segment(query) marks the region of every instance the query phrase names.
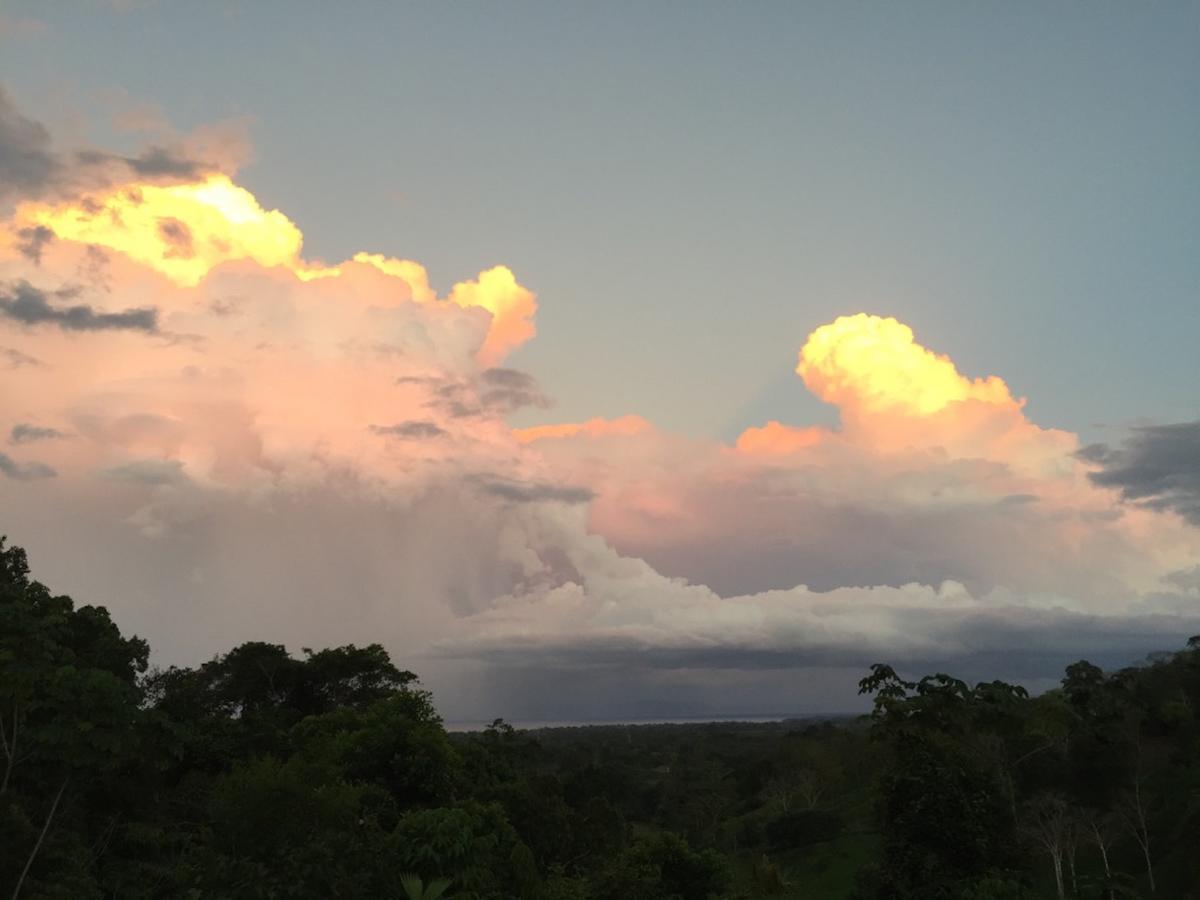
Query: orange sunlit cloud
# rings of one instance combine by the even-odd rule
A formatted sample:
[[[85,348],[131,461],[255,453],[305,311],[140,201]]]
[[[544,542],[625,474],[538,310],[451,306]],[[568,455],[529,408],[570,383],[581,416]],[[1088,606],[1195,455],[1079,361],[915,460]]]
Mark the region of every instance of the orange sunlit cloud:
[[[267,268],[283,267],[303,281],[339,277],[350,262],[334,267],[303,259],[303,232],[281,211],[264,209],[254,195],[222,174],[213,174],[198,182],[169,185],[129,184],[70,203],[50,204],[26,202],[15,211],[16,227],[48,227],[58,239],[114,250],[186,287],[195,287],[217,266],[234,261],[250,261]],[[492,324],[478,354],[483,365],[493,365],[535,335],[536,296],[518,283],[509,268],[496,266],[454,286],[445,300],[464,308],[481,308],[492,316]],[[362,252],[355,254],[351,262],[367,265],[408,285],[408,296],[420,304],[437,300],[424,267],[415,262]]]
[[[487,310],[493,316],[493,324],[479,356],[485,365],[496,364],[510,352],[536,335],[535,317],[537,308],[535,295],[519,284],[511,270],[501,265],[482,272],[477,279],[456,284],[446,299],[464,308],[478,307]],[[408,283],[417,302],[429,302],[437,298],[429,286],[427,273],[423,266],[413,261],[386,257],[380,254],[360,252],[353,257],[353,261],[372,266],[384,273],[401,279]]]
[[[631,436],[650,430],[652,426],[642,417],[630,414],[614,419],[594,418],[582,423],[560,423],[528,427],[514,430],[514,435],[519,442],[526,444],[536,441],[567,438],[581,435],[589,437],[599,437],[617,435]]]
[[[481,350],[481,356],[486,364],[493,364],[504,358],[509,352],[532,338],[536,332],[534,321],[536,302],[535,295],[518,284],[512,272],[504,266],[496,266],[481,273],[477,280],[457,283],[451,290],[448,300],[465,308],[478,307],[488,310],[493,316],[493,325]]]
[[[733,591],[749,577],[760,587],[783,588],[801,582],[828,586],[842,579],[910,579],[925,571],[950,572],[978,588],[1006,584],[1017,590],[1088,596],[1115,603],[1130,589],[1151,590],[1162,572],[1183,566],[1197,551],[1197,538],[1151,510],[1114,510],[1112,497],[1089,482],[1076,434],[1037,426],[999,377],[970,379],[948,357],[920,345],[909,327],[893,319],[854,314],[817,328],[802,345],[800,372],[808,389],[839,407],[838,427],[792,426],[775,420],[743,430],[733,447],[670,435],[638,419],[543,425],[516,431],[519,442],[533,445],[563,477],[594,488],[587,524],[623,554],[644,558],[659,571]]]
[[[819,398],[838,407],[841,424],[840,430],[792,426],[775,421],[745,430],[736,441],[737,450],[748,454],[786,456],[814,449],[830,440],[847,442],[876,454],[936,449],[953,457],[997,459],[1023,472],[1083,477],[1072,455],[1079,445],[1073,434],[1039,427],[1025,418],[1024,400],[1014,398],[1004,380],[995,376],[973,379],[961,374],[952,359],[918,344],[911,328],[895,319],[861,313],[839,318],[812,331],[801,348],[797,370],[807,388]]]
[[[55,205],[26,203],[17,210],[16,221],[23,225],[38,225],[50,228],[58,238],[119,251],[139,263],[151,267],[181,286],[195,286],[214,267],[230,260],[249,259],[265,267],[282,266],[301,271],[300,254],[303,239],[300,231],[280,210],[264,210],[252,194],[223,175],[213,175],[201,182],[161,186],[151,184],[129,185],[73,203]]]
[[[739,451],[752,454],[788,454],[817,445],[822,439],[828,436],[828,430],[817,427],[798,428],[785,425],[775,420],[770,420],[764,426],[748,428],[737,438],[736,447]]]
[[[972,380],[961,375],[948,357],[936,354],[916,343],[911,328],[895,319],[860,313],[842,317],[813,331],[802,348],[797,371],[812,392],[827,402],[868,412],[901,411],[917,414],[933,413],[956,401],[975,400],[996,404],[1015,404],[1004,381],[994,376]]]

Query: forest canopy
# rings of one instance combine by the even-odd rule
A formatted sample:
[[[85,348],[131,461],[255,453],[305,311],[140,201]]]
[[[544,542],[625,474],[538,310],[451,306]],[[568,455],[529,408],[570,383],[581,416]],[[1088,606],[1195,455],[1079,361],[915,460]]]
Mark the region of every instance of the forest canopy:
[[[794,897],[932,899],[1200,897],[1200,637],[1138,665],[1108,673],[1083,660],[1067,666],[1060,687],[1038,696],[1000,680],[972,685],[942,673],[914,679],[878,663],[860,683],[875,704],[870,716],[845,720],[589,727],[518,731],[499,720],[482,732],[448,734],[429,693],[378,644],[291,651],[279,644],[248,642],[196,667],[151,668],[147,642],[123,635],[106,610],[58,596],[32,577],[24,551],[0,541],[0,896],[32,898],[430,898],[551,900]]]

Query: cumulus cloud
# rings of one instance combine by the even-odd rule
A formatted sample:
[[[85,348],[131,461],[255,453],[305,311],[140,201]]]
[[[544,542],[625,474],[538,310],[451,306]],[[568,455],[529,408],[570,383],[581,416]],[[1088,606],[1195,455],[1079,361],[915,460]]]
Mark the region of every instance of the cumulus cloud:
[[[666,599],[660,588],[645,596],[646,607],[634,608],[627,597],[620,598],[625,621],[607,621],[595,615],[599,604],[575,603],[570,591],[585,592],[584,586],[560,591],[553,601],[506,608],[503,614],[487,614],[486,625],[475,637],[446,641],[443,651],[524,668],[533,658],[545,665],[568,668],[624,665],[633,660],[648,669],[799,669],[831,666],[863,669],[885,658],[910,669],[1004,669],[1009,677],[1054,678],[1066,661],[1087,656],[1106,661],[1132,661],[1164,647],[1175,647],[1200,625],[1200,614],[1165,611],[1104,616],[1052,604],[1038,605],[1008,597],[973,598],[954,582],[935,587],[913,584],[898,587],[842,588],[818,593],[801,588],[760,595],[724,597],[703,591],[681,602]]]
[[[133,180],[68,201],[56,195],[20,204],[0,230],[0,366],[0,410],[9,417],[13,446],[37,446],[42,463],[4,457],[0,510],[37,559],[51,556],[47,577],[98,602],[105,602],[171,659],[195,659],[274,628],[293,642],[320,643],[339,628],[348,641],[391,632],[397,652],[423,646],[430,634],[539,574],[507,512],[553,492],[550,479],[525,462],[503,416],[522,406],[548,403],[532,377],[503,365],[504,355],[532,332],[533,295],[499,266],[439,293],[417,263],[386,259],[325,264],[304,258],[299,228],[223,176],[204,176],[181,185]],[[51,548],[103,548],[104,570],[126,572],[124,578],[75,586],[69,560]],[[321,574],[331,566],[347,570],[335,585]],[[47,282],[80,286],[54,290],[36,285]],[[33,484],[54,470],[53,486]],[[580,495],[563,489],[557,502]]]
[[[646,666],[683,668],[860,665],[883,658],[913,665],[975,666],[988,659],[1000,670],[1047,677],[1073,654],[1127,660],[1160,646],[1174,646],[1200,625],[1200,597],[1172,574],[1200,556],[1198,534],[1146,509],[1120,508],[1095,482],[1072,434],[1032,424],[1000,378],[970,379],[948,359],[919,345],[910,329],[893,320],[857,314],[816,330],[801,350],[798,371],[810,391],[838,404],[841,421],[836,429],[770,423],[747,430],[732,448],[685,440],[635,420],[540,426],[517,434],[556,470],[592,487],[596,496],[587,511],[586,529],[602,543],[571,542],[572,528],[560,529],[550,543],[574,547],[573,568],[582,576],[544,591],[506,597],[476,619],[479,634],[446,643],[447,652],[482,653],[511,665],[542,651],[558,665],[636,660]]]
[[[969,379],[960,374],[951,360],[918,344],[911,328],[893,318],[861,313],[842,317],[815,330],[808,338],[801,351],[797,370],[811,391],[822,399],[845,410],[865,413],[898,410],[924,414],[936,412],[953,403],[974,400],[997,405],[1012,404],[1013,400],[1004,381],[995,376],[981,379]]]
[[[746,430],[733,445],[667,433],[635,415],[512,429],[506,420],[517,409],[549,409],[548,393],[532,375],[506,365],[507,355],[536,334],[537,297],[500,265],[438,291],[417,261],[365,252],[333,265],[305,256],[301,228],[228,178],[149,151],[140,157],[71,159],[71,165],[119,165],[125,179],[74,197],[29,190],[0,231],[0,400],[14,446],[36,445],[37,463],[0,455],[0,503],[7,532],[27,545],[56,587],[108,605],[171,660],[192,661],[251,637],[307,644],[386,639],[399,654],[438,652],[424,664],[469,694],[457,673],[505,670],[508,685],[544,683],[517,670],[641,672],[658,685],[720,669],[706,691],[747,673],[790,673],[806,667],[858,667],[881,658],[948,665],[988,659],[1038,677],[1081,653],[1137,654],[1197,631],[1199,532],[1163,510],[1187,513],[1186,434],[1145,432],[1124,448],[1081,450],[1075,435],[1034,424],[1000,377],[970,378],[896,319],[854,314],[817,328],[800,349],[797,384],[840,410],[835,428],[773,421]],[[51,152],[36,123],[10,124],[27,153]]]
[[[1196,525],[1200,525],[1200,421],[1134,428],[1129,438],[1121,447],[1112,448],[1104,444],[1089,445],[1079,452],[1082,459],[1099,464],[1101,470],[1089,473],[1090,480],[1096,485],[1118,489],[1122,498],[1153,509],[1174,511]]]
[[[1159,648],[1175,646],[1200,626],[1200,595],[1184,573],[1175,576],[1172,589],[1128,603],[997,588],[977,596],[960,583],[847,586],[818,592],[805,586],[723,597],[706,586],[664,576],[640,560],[617,553],[597,536],[585,536],[569,511],[538,516],[528,533],[532,548],[559,547],[566,557],[559,569],[573,574],[552,584],[506,595],[472,617],[475,628],[441,643],[439,649],[448,655],[487,659],[501,665],[525,669],[532,659],[558,669],[633,665],[646,670],[794,670],[813,667],[864,667],[883,658],[916,669],[939,667],[1026,678],[1054,677],[1065,662],[1085,655],[1102,662],[1127,662]]]

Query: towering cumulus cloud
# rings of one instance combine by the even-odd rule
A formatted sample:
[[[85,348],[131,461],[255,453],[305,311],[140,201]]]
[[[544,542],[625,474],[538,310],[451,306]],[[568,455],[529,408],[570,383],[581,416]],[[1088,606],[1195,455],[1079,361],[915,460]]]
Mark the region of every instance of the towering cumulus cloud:
[[[402,654],[420,654],[451,711],[488,710],[505,684],[529,686],[528,672],[588,671],[586,678],[552,680],[564,697],[619,680],[680,685],[714,698],[734,676],[807,667],[859,667],[884,655],[904,663],[1001,658],[1028,675],[1054,669],[1075,652],[1140,653],[1198,629],[1200,539],[1185,485],[1145,488],[1138,461],[1160,459],[1181,435],[1145,432],[1126,451],[1080,450],[1075,435],[1034,425],[1000,378],[969,378],[895,319],[856,314],[817,328],[802,346],[797,371],[806,387],[841,413],[835,429],[770,422],[747,430],[732,446],[668,435],[637,415],[512,430],[505,419],[521,408],[550,406],[542,384],[503,362],[535,333],[536,296],[500,265],[438,293],[421,264],[369,250],[333,265],[306,257],[300,227],[220,172],[153,151],[107,166],[105,180],[70,179],[40,126],[1,105],[8,168],[21,175],[0,246],[0,527],[28,546],[54,586],[109,605],[129,628],[146,634],[165,660],[194,660],[247,638],[309,645],[382,639]]]
[[[951,404],[971,400],[1000,405],[1013,403],[1006,384],[998,377],[971,380],[961,375],[948,357],[936,354],[916,343],[912,329],[894,319],[859,314],[840,318],[815,330],[803,346],[797,370],[811,391],[824,400],[863,416],[874,412],[900,410],[916,415],[935,413]]]

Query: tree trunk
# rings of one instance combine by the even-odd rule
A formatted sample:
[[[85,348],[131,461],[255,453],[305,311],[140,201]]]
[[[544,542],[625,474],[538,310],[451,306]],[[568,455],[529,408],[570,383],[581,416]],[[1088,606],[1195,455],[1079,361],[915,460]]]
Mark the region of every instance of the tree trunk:
[[[1106,844],[1094,819],[1090,824],[1096,844],[1099,850],[1102,860],[1109,900],[1114,900],[1113,893],[1111,885],[1112,881],[1112,874]]]
[[[28,858],[12,894],[12,900],[17,900],[25,879],[45,838],[64,791],[69,780],[65,778],[55,797],[40,834]]]
[[[1001,777],[1009,803],[1010,813],[1012,821],[1016,827],[1019,823],[1015,787],[1013,778],[1010,772],[1001,765],[1000,770]]]
[[[1057,900],[1065,900],[1065,891],[1061,851],[1055,852],[1052,851],[1052,857],[1056,882]]]
[[[7,735],[3,727],[3,716],[0,714],[0,736],[3,740],[3,746],[6,758],[6,765],[3,779],[0,783],[0,795],[6,794],[12,770],[15,762],[17,751],[18,723],[18,708],[14,704],[13,715],[13,733],[10,745]]]
[[[1144,807],[1141,800],[1140,785],[1140,778],[1135,778],[1134,787],[1134,796],[1136,820],[1134,830],[1137,841],[1143,851],[1151,893],[1156,893],[1156,887],[1153,870],[1150,848],[1150,842]]]
[[[1132,825],[1134,836],[1142,850],[1146,865],[1149,886],[1152,893],[1156,893],[1156,887],[1153,870],[1150,848],[1150,841],[1147,824],[1145,807],[1142,801],[1141,792],[1141,750],[1140,732],[1136,735],[1137,741],[1136,747],[1137,751],[1134,770],[1132,803],[1134,815]]]
[[[1148,838],[1142,845],[1143,852],[1146,864],[1148,878],[1150,889],[1152,893],[1156,893],[1156,887],[1149,847]]]

